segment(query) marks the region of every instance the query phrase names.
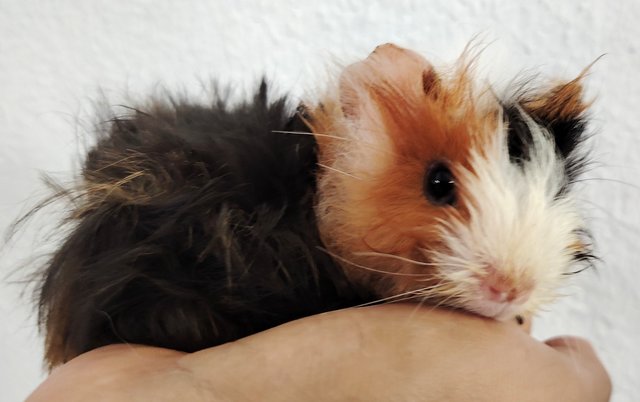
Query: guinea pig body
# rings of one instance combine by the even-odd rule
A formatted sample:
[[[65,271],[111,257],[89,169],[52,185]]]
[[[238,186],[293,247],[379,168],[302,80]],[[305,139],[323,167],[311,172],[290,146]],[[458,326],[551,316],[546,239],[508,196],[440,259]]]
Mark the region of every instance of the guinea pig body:
[[[89,350],[112,343],[140,343],[190,352],[234,340],[303,316],[381,300],[414,300],[456,307],[501,320],[532,313],[553,298],[562,277],[590,255],[588,237],[569,190],[584,161],[579,148],[586,122],[579,80],[499,100],[489,90],[480,95],[471,83],[468,63],[449,76],[439,74],[419,54],[391,45],[382,45],[366,59],[344,69],[337,90],[294,113],[283,99],[268,103],[265,83],[252,100],[232,107],[220,99],[205,107],[185,101],[160,102],[111,121],[99,135],[97,144],[88,154],[77,188],[63,192],[74,200],[70,218],[71,231],[42,273],[39,301],[40,321],[46,333],[46,360],[53,367]]]
[[[579,149],[585,127],[585,111],[579,79],[554,86],[545,91],[522,92],[502,100],[489,90],[474,88],[470,78],[470,65],[463,60],[457,70],[448,76],[437,73],[425,59],[413,52],[393,45],[379,46],[367,59],[344,69],[337,88],[322,100],[321,106],[310,112],[309,124],[318,137],[320,167],[317,212],[320,231],[330,253],[340,261],[353,284],[372,290],[379,298],[422,300],[454,307],[502,320],[535,313],[541,305],[552,301],[564,276],[575,270],[575,264],[590,259],[589,241],[580,214],[569,190],[585,161]]]

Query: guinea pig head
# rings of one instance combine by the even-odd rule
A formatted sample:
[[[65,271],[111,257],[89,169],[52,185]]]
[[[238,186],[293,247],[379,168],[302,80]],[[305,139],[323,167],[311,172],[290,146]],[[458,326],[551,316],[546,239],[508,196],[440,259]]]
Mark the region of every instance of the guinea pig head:
[[[462,57],[458,66],[447,74],[437,73],[432,64],[414,52],[389,44],[380,46],[364,60],[349,66],[342,73],[336,88],[309,112],[309,124],[317,139],[319,150],[318,198],[316,208],[320,231],[328,252],[341,262],[350,279],[357,285],[373,290],[379,298],[424,300],[463,309],[498,319],[509,319],[517,315],[535,313],[540,306],[554,299],[564,277],[590,258],[588,237],[570,189],[584,161],[578,147],[584,136],[586,104],[582,101],[580,78],[539,91],[523,91],[508,99],[499,99],[490,89],[475,88],[470,79],[471,64]]]

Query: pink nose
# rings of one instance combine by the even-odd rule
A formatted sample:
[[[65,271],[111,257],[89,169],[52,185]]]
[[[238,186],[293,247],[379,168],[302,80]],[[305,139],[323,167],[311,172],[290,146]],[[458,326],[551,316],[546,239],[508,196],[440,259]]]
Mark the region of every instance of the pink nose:
[[[517,295],[517,291],[513,288],[497,284],[483,284],[483,288],[485,295],[485,297],[489,300],[497,302],[510,302],[514,300]]]
[[[531,291],[529,286],[517,285],[513,279],[503,274],[498,272],[494,268],[490,268],[488,275],[481,280],[481,290],[487,300],[500,303],[517,301],[524,299],[530,295]]]

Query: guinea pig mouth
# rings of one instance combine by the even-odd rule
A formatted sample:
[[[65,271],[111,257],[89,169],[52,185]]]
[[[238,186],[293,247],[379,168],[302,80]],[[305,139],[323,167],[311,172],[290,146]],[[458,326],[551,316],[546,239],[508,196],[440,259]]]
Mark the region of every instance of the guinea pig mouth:
[[[480,315],[502,321],[505,321],[513,318],[522,313],[523,308],[521,303],[507,302],[499,302],[478,298],[478,299],[470,301],[465,304],[464,308],[470,311]]]
[[[505,320],[510,319],[522,312],[523,306],[530,298],[534,287],[532,282],[520,280],[516,281],[511,277],[500,272],[491,265],[488,265],[482,275],[475,275],[477,281],[472,292],[474,296],[465,303],[465,308],[478,314],[500,320]]]

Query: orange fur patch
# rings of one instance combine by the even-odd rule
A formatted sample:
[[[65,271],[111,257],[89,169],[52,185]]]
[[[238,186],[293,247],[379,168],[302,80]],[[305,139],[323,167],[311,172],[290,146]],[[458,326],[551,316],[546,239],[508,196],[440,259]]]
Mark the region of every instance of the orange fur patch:
[[[588,108],[590,104],[583,101],[583,91],[581,83],[582,75],[579,77],[567,83],[555,86],[545,93],[535,98],[524,102],[523,107],[529,114],[547,121],[562,120],[567,120],[581,116]]]
[[[431,65],[416,53],[389,44],[380,46],[365,60],[347,67],[340,78],[339,93],[322,101],[321,105],[311,110],[309,124],[319,140],[319,164],[326,167],[320,172],[318,210],[320,229],[326,243],[332,252],[353,263],[345,266],[357,283],[366,283],[382,294],[404,290],[417,274],[428,276],[431,270],[424,265],[425,258],[420,250],[437,248],[440,242],[437,224],[451,215],[465,216],[464,202],[460,201],[455,207],[433,205],[427,201],[423,192],[423,181],[428,168],[434,162],[445,161],[455,174],[461,168],[471,169],[468,152],[496,132],[498,105],[485,109],[478,106],[469,77],[470,64],[463,60],[456,73],[449,77],[438,76]],[[360,255],[370,251],[392,255],[388,258]],[[364,269],[355,265],[396,273],[385,275]],[[416,260],[422,265],[398,259],[393,256]]]

